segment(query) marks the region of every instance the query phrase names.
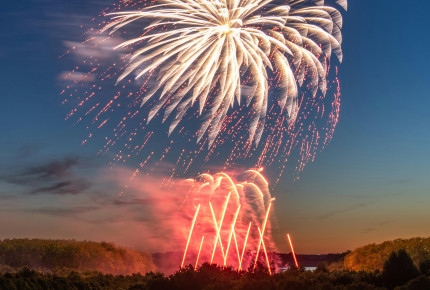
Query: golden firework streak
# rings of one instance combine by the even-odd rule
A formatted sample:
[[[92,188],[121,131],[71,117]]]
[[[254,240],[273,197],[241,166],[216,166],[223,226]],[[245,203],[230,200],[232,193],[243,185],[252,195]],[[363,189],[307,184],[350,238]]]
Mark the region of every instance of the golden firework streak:
[[[270,265],[268,256],[266,248],[264,241],[262,232],[261,231],[259,226],[258,229],[258,230],[261,237],[261,241],[263,248],[264,253],[265,255],[266,261],[268,268],[269,273],[270,275],[272,274],[271,271],[271,267]]]
[[[254,270],[257,264],[259,254],[261,246],[264,242],[263,240],[263,236],[265,231],[268,218],[271,207],[272,204],[270,203],[266,214],[265,219],[263,223],[263,227],[261,232],[260,233],[260,241],[258,245],[255,261],[254,266]]]
[[[228,252],[230,247],[231,241],[232,236],[234,232],[234,229],[237,219],[240,209],[240,204],[235,214],[234,219],[232,224],[231,229],[229,236],[226,252],[224,258],[224,266],[228,265],[227,264],[227,262]]]
[[[245,239],[243,247],[241,256],[240,257],[239,266],[238,270],[240,271],[242,268],[242,264],[245,251],[246,246],[250,231],[251,227],[251,223],[252,224],[250,221],[249,225]],[[239,251],[238,254],[239,256]]]
[[[204,236],[202,236],[202,238],[199,249],[196,261],[195,268],[196,270],[197,268],[199,259],[202,247],[204,240]]]
[[[297,268],[299,267],[297,259],[295,253],[292,242],[290,235],[291,234],[287,234],[287,236],[289,243],[292,253],[295,263],[295,264]]]
[[[230,191],[227,197],[222,214],[222,216],[219,225],[218,224],[216,220],[215,214],[213,210],[213,208],[211,202],[209,202],[210,207],[216,229],[216,236],[214,244],[214,246],[211,258],[211,264],[213,261],[216,249],[217,243],[218,245],[218,239],[219,241],[222,253],[223,259],[224,257],[224,252],[220,235],[220,231],[222,226],[228,204],[231,194],[231,192]]]
[[[193,219],[191,228],[189,234],[184,253],[183,259],[181,264],[181,268],[183,267],[185,260],[189,244],[192,234],[197,217],[200,208],[200,204],[199,204],[196,211],[194,216]]]

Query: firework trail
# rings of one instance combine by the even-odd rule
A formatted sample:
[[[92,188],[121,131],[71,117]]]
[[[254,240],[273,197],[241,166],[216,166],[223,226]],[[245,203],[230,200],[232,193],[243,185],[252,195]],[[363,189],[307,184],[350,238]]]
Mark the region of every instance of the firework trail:
[[[298,269],[299,266],[296,256],[293,246],[292,241],[290,235],[291,234],[288,234],[286,235],[290,246],[292,255],[295,263],[295,265]]]

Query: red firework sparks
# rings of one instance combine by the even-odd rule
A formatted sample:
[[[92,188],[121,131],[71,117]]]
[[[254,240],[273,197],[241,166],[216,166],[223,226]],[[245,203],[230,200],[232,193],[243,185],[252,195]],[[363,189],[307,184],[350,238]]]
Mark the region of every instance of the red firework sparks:
[[[273,200],[268,191],[268,182],[257,170],[247,170],[242,175],[243,181],[238,182],[226,173],[220,173],[213,175],[203,174],[194,179],[186,181],[192,181],[189,198],[193,197],[188,202],[197,204],[188,232],[188,237],[185,247],[181,268],[189,260],[195,260],[195,269],[201,261],[203,262],[218,263],[225,266],[230,265],[235,266],[239,270],[251,266],[255,268],[260,258],[260,250],[264,256],[264,261],[271,274],[271,266],[267,247],[273,248],[273,243],[270,239],[271,230],[270,215]]]

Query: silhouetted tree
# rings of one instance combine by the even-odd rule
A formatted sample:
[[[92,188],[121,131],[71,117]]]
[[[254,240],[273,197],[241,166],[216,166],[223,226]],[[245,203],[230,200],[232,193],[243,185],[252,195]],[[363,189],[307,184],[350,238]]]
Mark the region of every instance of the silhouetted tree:
[[[326,273],[330,271],[328,269],[326,263],[320,262],[317,266],[315,270],[316,273]]]
[[[396,290],[425,290],[430,289],[430,280],[428,277],[424,276],[419,276],[419,277],[411,281],[407,284],[401,287],[396,288]]]
[[[430,275],[430,260],[424,260],[426,261],[422,261],[419,265],[419,270],[422,275]]]
[[[412,260],[405,250],[402,249],[397,252],[392,252],[388,259],[384,264],[383,270],[382,274],[383,280],[388,287],[393,288],[396,286],[400,286],[417,277],[419,273]]]

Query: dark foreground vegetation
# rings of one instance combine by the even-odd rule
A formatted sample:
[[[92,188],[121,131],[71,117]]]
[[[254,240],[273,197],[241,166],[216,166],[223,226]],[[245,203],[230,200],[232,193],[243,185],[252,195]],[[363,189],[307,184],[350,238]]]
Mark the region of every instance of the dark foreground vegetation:
[[[271,275],[263,265],[240,272],[228,267],[204,264],[196,270],[189,266],[170,275],[158,273],[150,254],[116,246],[110,243],[82,242],[71,240],[60,240],[18,239],[0,241],[0,289],[174,289],[208,289],[241,289],[250,290],[257,289],[373,289],[430,289],[430,239],[415,238],[407,240],[398,240],[365,246],[349,253],[315,257],[307,256],[307,263],[317,262],[316,258],[326,263],[320,263],[315,271],[307,271],[303,268],[293,268]],[[286,261],[292,257],[280,255],[281,265]],[[175,260],[174,255],[170,255],[170,259]],[[306,266],[305,260],[301,265]]]
[[[301,254],[297,255],[297,258],[300,262],[300,266],[307,267],[316,267],[319,263],[324,263],[328,265],[329,270],[344,270],[344,258],[349,252],[337,254],[325,254],[319,255],[305,254]],[[159,271],[170,275],[178,270],[178,265],[180,265],[183,257],[183,251],[176,251],[172,252],[156,253],[152,254],[153,261]],[[286,254],[282,253],[277,253],[273,252],[268,255],[281,267],[288,265],[295,265],[294,259],[291,253]]]
[[[268,270],[260,265],[255,269],[249,269],[245,272],[238,272],[231,268],[220,267],[215,265],[204,264],[196,270],[189,266],[167,277],[163,274],[150,272],[144,275],[134,274],[129,276],[104,274],[93,272],[80,273],[72,271],[66,275],[41,273],[25,268],[13,273],[6,273],[0,274],[0,289],[137,289],[182,289],[186,290],[201,289],[244,289],[248,290],[281,289],[397,289],[430,289],[430,261],[423,262],[419,271],[405,250],[392,253],[384,265],[382,271],[367,272],[341,271],[334,271],[330,272],[324,264],[319,265],[314,272],[306,271],[302,269],[293,268],[277,274],[269,275]]]

